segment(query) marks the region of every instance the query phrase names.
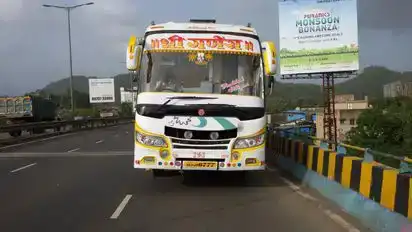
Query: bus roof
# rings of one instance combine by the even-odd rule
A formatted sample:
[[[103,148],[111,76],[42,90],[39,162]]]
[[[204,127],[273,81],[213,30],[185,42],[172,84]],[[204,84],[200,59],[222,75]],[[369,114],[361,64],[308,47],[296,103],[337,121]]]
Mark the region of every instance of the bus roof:
[[[253,35],[258,35],[255,29],[250,27],[238,25],[223,24],[207,23],[186,23],[166,22],[168,23],[157,24],[148,26],[145,32],[160,31],[180,31],[178,30],[187,31],[197,31],[202,30],[207,31],[230,32],[234,32]]]

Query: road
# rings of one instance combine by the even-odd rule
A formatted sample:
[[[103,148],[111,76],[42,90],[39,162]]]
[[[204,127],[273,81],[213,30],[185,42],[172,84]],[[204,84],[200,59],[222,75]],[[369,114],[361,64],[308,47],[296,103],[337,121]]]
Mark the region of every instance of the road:
[[[0,153],[0,202],[0,231],[8,232],[33,231],[86,232],[97,231],[101,232],[164,231],[240,231],[275,231],[288,232],[312,231],[323,232],[368,231],[355,220],[311,190],[296,186],[293,180],[273,168],[265,172],[249,174],[244,182],[233,181],[232,176],[226,173],[209,176],[197,176],[191,182],[183,181],[180,175],[153,180],[151,173],[143,170],[133,170],[132,165],[133,134],[131,124],[121,126],[83,132],[46,141],[13,148],[9,151]]]

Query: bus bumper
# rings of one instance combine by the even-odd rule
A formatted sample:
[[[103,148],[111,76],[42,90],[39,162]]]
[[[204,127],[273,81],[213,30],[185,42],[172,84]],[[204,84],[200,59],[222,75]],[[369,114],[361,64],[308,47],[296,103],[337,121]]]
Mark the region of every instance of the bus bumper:
[[[173,152],[170,156],[165,159],[161,158],[159,154],[159,150],[149,149],[135,145],[134,168],[139,169],[156,169],[176,171],[184,170],[197,171],[254,171],[265,170],[266,166],[265,159],[265,147],[263,146],[253,149],[248,149],[244,151],[238,152],[239,156],[237,160],[232,159],[231,155],[226,154],[217,156],[216,151],[198,150],[206,155],[202,158],[196,158],[191,153],[190,155],[186,152],[175,150]],[[222,153],[229,153],[226,151],[222,151]]]

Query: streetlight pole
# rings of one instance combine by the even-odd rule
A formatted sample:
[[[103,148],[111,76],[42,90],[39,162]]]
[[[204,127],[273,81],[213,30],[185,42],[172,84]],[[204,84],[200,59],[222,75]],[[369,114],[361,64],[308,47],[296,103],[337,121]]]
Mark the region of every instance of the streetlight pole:
[[[71,35],[71,18],[70,16],[71,10],[80,7],[94,4],[94,2],[89,2],[87,3],[69,6],[61,6],[55,5],[43,4],[43,7],[56,8],[66,10],[67,14],[68,25],[68,29],[69,53],[70,76],[69,78],[70,82],[70,93],[71,105],[71,109],[72,113],[74,113],[75,105],[74,107],[74,102],[73,83],[73,77],[72,58],[72,54]]]
[[[75,107],[74,103],[73,78],[72,58],[72,54],[71,37],[71,27],[70,8],[67,8],[68,27],[69,45],[69,56],[70,74],[70,79],[69,77],[70,83],[70,90],[71,108],[72,114],[74,114]]]

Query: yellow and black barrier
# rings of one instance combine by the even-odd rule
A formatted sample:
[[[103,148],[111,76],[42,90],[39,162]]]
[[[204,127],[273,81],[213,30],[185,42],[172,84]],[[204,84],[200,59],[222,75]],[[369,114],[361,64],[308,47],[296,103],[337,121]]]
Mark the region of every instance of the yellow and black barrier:
[[[373,163],[365,162],[362,158],[340,154],[336,152],[323,149],[319,147],[278,135],[275,135],[272,147],[277,155],[281,155],[289,158],[311,170],[331,180],[335,181],[345,187],[357,192],[366,198],[373,200],[389,210],[393,211],[412,219],[412,174],[399,174],[399,170],[386,167],[377,163]]]

